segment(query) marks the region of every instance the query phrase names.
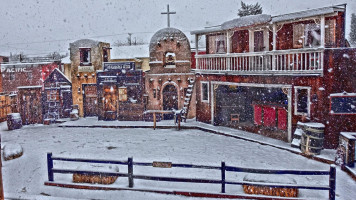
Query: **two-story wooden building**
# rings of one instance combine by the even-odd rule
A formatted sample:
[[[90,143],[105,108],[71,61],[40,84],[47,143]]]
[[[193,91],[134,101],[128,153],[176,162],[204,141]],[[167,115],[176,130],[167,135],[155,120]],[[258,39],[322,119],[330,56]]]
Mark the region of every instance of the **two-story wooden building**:
[[[346,5],[339,5],[274,16],[263,14],[243,17],[224,22],[219,26],[190,32],[196,37],[196,49],[199,49],[198,42],[202,35],[206,37],[206,55],[197,55],[195,72],[197,83],[197,120],[216,125],[230,126],[291,142],[298,121],[307,121],[325,124],[325,148],[336,148],[340,131],[356,131],[356,98],[354,94],[356,90],[356,49],[348,48],[345,36],[345,17]]]
[[[110,44],[92,40],[88,39],[83,39],[70,43],[71,76],[73,104],[77,104],[79,107],[79,114],[81,117],[86,116],[97,116],[97,107],[98,101],[97,97],[96,72],[98,70],[102,70],[102,62],[108,62],[110,57]]]

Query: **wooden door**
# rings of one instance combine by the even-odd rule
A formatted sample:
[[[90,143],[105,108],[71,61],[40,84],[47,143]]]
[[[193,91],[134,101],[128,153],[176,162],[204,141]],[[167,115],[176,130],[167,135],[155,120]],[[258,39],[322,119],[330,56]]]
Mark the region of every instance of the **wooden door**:
[[[174,109],[177,110],[178,108],[178,94],[175,86],[173,85],[166,85],[162,92],[163,102],[163,110],[170,110]],[[172,119],[173,117],[173,115],[167,114],[164,117],[164,119]]]
[[[96,84],[83,84],[84,95],[83,104],[84,113],[84,117],[91,116],[97,116],[97,89]]]

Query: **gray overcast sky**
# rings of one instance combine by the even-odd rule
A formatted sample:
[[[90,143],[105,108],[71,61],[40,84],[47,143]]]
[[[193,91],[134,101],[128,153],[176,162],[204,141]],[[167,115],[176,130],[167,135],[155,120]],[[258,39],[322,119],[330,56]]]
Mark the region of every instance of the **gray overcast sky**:
[[[161,15],[166,9],[166,5],[170,3],[170,10],[178,13],[171,16],[171,26],[182,30],[190,37],[189,31],[220,24],[225,21],[237,18],[237,11],[240,6],[240,0],[95,0],[0,0],[1,7],[0,12],[0,55],[8,55],[12,52],[17,53],[21,52],[32,55],[45,55],[51,52],[56,51],[63,53],[68,52],[69,43],[79,39],[88,38],[113,43],[118,40],[125,41],[129,33],[133,33],[132,37],[147,43],[156,31],[167,26],[166,15]],[[356,11],[356,0],[244,0],[245,3],[254,3],[259,2],[262,6],[264,14],[276,15],[332,5],[347,3],[347,38],[351,19],[351,13]]]

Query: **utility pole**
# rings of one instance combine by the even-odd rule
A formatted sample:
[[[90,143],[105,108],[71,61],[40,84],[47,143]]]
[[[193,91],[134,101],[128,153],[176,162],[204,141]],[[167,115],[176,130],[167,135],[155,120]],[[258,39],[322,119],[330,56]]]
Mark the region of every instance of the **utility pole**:
[[[131,39],[132,33],[128,33],[129,37],[128,38],[129,42],[128,40],[130,47],[132,44],[132,40]]]

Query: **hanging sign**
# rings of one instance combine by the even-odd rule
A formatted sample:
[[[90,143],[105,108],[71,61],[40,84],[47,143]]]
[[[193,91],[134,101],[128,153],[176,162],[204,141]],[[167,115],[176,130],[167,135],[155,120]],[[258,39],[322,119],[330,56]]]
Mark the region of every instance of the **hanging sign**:
[[[135,70],[135,62],[104,62],[103,65],[103,70],[106,71],[120,71],[120,72],[125,70],[126,71],[131,70]]]

